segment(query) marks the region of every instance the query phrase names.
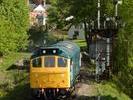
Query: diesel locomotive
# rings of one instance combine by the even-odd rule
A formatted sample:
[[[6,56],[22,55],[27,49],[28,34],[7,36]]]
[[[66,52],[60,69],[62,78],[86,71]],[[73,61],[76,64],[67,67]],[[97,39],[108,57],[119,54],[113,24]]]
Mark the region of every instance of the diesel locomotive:
[[[38,95],[43,94],[46,96],[53,95],[51,96],[56,96],[60,94],[65,94],[71,91],[75,84],[80,71],[81,61],[80,48],[76,44],[69,41],[62,41],[50,46],[51,47],[41,47],[34,52],[31,57],[30,62],[30,88],[31,88],[34,95]]]

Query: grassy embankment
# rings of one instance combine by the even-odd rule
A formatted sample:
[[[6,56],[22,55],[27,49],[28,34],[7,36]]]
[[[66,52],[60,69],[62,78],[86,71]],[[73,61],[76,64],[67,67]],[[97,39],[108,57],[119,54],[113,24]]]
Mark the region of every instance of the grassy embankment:
[[[132,99],[120,90],[117,86],[118,85],[116,85],[112,82],[107,82],[98,84],[97,83],[98,91],[99,89],[98,93],[101,97],[101,100],[132,100]]]
[[[20,71],[18,70],[17,66],[15,66],[16,61],[22,60],[23,59],[29,57],[30,54],[26,53],[12,53],[8,55],[7,56],[2,58],[2,63],[0,63],[0,81],[1,79],[0,84],[0,100],[28,100],[29,96],[28,97],[29,92],[28,77],[28,73],[25,69]]]

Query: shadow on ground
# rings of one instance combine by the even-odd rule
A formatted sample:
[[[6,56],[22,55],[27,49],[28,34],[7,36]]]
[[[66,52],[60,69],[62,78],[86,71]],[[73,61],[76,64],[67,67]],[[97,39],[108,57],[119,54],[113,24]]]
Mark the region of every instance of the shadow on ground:
[[[15,70],[25,70],[29,71],[29,65],[30,67],[28,59],[27,61],[23,60],[25,61],[21,64],[23,65],[19,65],[13,64],[6,69],[6,71]]]
[[[29,84],[25,84],[23,85],[19,85],[14,88],[14,90],[8,92],[8,94],[6,96],[0,97],[0,100],[30,100],[30,91]]]
[[[100,96],[100,98],[100,99],[98,99],[99,97],[95,96],[90,97],[88,96],[80,96],[75,99],[76,100],[118,100],[116,97],[112,97],[109,95],[107,96]]]
[[[7,71],[12,70],[18,69],[18,66],[14,64],[10,65],[12,66],[8,66],[10,67],[6,69]]]

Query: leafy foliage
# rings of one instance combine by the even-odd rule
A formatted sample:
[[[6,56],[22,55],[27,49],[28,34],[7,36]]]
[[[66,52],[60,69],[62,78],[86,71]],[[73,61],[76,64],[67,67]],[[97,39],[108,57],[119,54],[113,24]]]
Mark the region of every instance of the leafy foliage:
[[[81,23],[90,24],[91,19],[92,20],[96,22],[97,20],[97,0],[52,0],[51,5],[52,3],[52,7],[50,8],[48,12],[49,12],[49,21],[58,24],[56,25],[66,24],[65,19],[66,18],[72,15],[73,17],[74,15],[74,19],[68,22],[70,23],[77,24]],[[106,13],[106,16],[113,16],[114,11],[113,13],[114,8],[112,0],[101,0],[101,19]]]
[[[53,34],[49,33],[46,31],[44,26],[34,26],[30,28],[28,32],[29,36],[29,39],[31,43],[30,44],[30,48],[33,49],[36,47],[41,46],[51,45],[52,44],[56,42],[57,38],[54,37]]]
[[[9,0],[1,0],[0,3],[0,19],[1,17],[0,24],[0,42],[1,40],[0,45],[0,54],[3,55],[10,52],[10,51],[14,51],[22,49],[26,46],[28,41],[27,42],[28,37],[26,31],[28,27],[29,20],[28,19],[28,9],[25,1],[14,0],[10,0],[10,3]]]
[[[129,0],[124,0],[123,4],[120,8],[120,12],[122,16],[123,20],[126,24],[124,28],[122,28],[118,34],[118,37],[115,45],[114,56],[114,70],[116,70],[117,68],[118,76],[119,86],[121,86],[121,89],[124,91],[133,98],[133,84],[132,86],[133,80],[133,40],[132,42],[133,34],[133,22],[132,18],[133,14],[132,15],[133,10],[132,5],[133,7],[133,1]]]
[[[75,23],[84,22],[82,21],[86,20],[86,22],[90,19],[96,17],[95,15],[96,13],[96,0],[81,0],[83,1],[79,0],[53,0],[52,2],[52,6],[49,10],[49,20],[50,22],[54,22],[58,25],[64,25],[66,24],[65,19],[68,17],[72,15],[73,16],[74,16],[73,22],[72,20],[70,23]]]

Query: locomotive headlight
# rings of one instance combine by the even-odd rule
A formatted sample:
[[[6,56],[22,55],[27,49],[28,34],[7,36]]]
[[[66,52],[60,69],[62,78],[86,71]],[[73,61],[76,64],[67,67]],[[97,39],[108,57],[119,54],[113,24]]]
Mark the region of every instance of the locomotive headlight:
[[[43,54],[47,53],[46,52],[46,50],[43,50]]]
[[[56,52],[56,50],[53,50],[54,55]]]

